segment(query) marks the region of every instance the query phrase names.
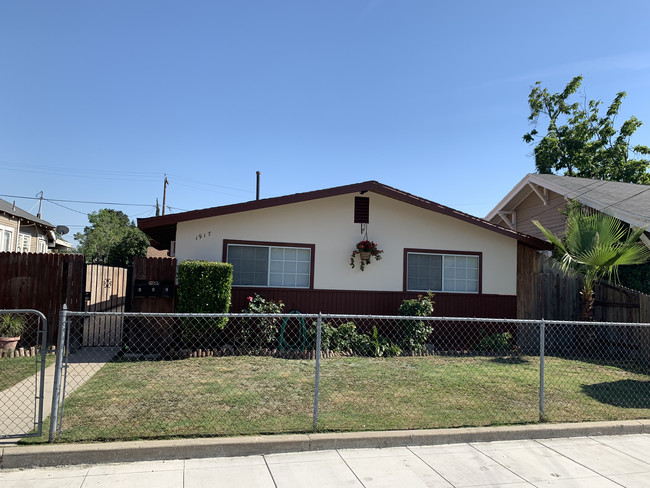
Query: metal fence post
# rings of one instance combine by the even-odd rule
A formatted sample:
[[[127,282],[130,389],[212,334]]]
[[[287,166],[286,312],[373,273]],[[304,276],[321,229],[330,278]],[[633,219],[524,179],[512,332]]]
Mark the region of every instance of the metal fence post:
[[[544,403],[544,399],[545,361],[545,322],[543,318],[540,323],[540,348],[539,352],[540,358],[540,367],[539,390],[539,422],[545,422]]]
[[[45,398],[45,376],[44,372],[46,367],[47,349],[47,319],[44,317],[39,317],[43,324],[42,330],[40,332],[41,335],[40,340],[40,354],[36,353],[40,356],[40,375],[38,411],[38,425],[37,434],[40,438],[42,434],[43,415]]]
[[[318,419],[319,399],[319,385],[320,369],[321,347],[321,335],[322,317],[319,311],[317,322],[316,348],[315,367],[315,377],[314,398],[313,421],[313,429],[317,430]]]
[[[49,433],[49,443],[54,442],[56,435],[58,421],[60,396],[61,392],[61,383],[63,364],[63,359],[67,322],[67,315],[68,309],[65,303],[60,313],[59,327],[57,339],[56,354],[56,359],[53,383],[52,405],[51,410]]]

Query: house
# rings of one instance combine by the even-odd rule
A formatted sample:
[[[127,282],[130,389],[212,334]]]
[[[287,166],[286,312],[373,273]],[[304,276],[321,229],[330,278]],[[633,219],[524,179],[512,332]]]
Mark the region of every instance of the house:
[[[206,260],[231,262],[234,267],[232,310],[239,311],[247,304],[247,297],[257,292],[269,299],[285,301],[287,311],[371,314],[395,314],[402,300],[430,291],[435,292],[436,314],[450,316],[517,317],[517,288],[518,254],[551,248],[546,242],[374,181],[362,183],[138,220],[138,227],[148,235],[157,248],[170,250],[178,260]],[[384,251],[380,261],[373,261],[361,272],[357,256],[355,269],[350,267],[350,258],[357,242],[367,237]]]
[[[527,174],[488,214],[485,219],[496,224],[543,239],[543,233],[531,222],[536,219],[545,227],[557,235],[563,235],[565,226],[564,211],[569,200],[576,200],[584,206],[615,217],[635,228],[650,228],[650,186],[636,184],[548,174]],[[650,248],[650,235],[647,231],[641,239]]]
[[[72,248],[72,245],[61,239],[56,238],[55,226],[39,217],[33,215],[11,203],[0,198],[0,251],[42,253],[47,253],[54,249],[61,249]]]

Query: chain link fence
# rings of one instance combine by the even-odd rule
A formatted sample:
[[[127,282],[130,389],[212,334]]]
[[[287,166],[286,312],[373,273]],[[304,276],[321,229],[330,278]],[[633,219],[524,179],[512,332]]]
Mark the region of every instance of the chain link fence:
[[[44,369],[46,362],[52,364],[54,357],[51,353],[48,357],[45,345],[47,334],[47,321],[43,314],[34,310],[0,310],[0,438],[23,437],[33,435],[37,436],[41,435],[43,411]]]
[[[319,314],[145,314],[66,312],[61,324],[61,395],[55,399],[50,435],[65,440],[118,440],[194,436],[210,436],[327,431],[412,429],[616,419],[650,418],[650,324],[594,323],[394,316],[354,316]],[[91,335],[108,331],[115,340],[97,342]]]

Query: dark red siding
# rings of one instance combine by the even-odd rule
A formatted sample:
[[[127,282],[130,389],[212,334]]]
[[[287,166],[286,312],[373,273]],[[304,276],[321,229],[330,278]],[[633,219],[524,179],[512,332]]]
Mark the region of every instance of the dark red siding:
[[[239,312],[246,306],[247,297],[257,293],[268,299],[276,301],[281,300],[285,303],[285,311],[298,311],[306,313],[358,314],[389,315],[397,315],[402,300],[418,297],[418,293],[342,290],[315,290],[276,288],[233,287],[231,312]],[[434,316],[463,317],[516,318],[517,298],[513,295],[436,293],[434,298],[435,304]]]

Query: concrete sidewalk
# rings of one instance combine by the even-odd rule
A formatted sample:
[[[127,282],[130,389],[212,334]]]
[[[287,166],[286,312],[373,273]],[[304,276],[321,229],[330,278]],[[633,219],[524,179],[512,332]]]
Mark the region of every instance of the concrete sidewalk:
[[[179,450],[179,459],[116,464],[0,471],[0,485],[4,488],[55,488],[122,487],[155,488],[222,487],[273,488],[368,487],[461,487],[486,486],[510,488],[529,487],[648,487],[650,483],[650,433],[626,435],[463,443],[426,446],[415,446],[329,450],[244,456],[182,459],[183,451]]]

